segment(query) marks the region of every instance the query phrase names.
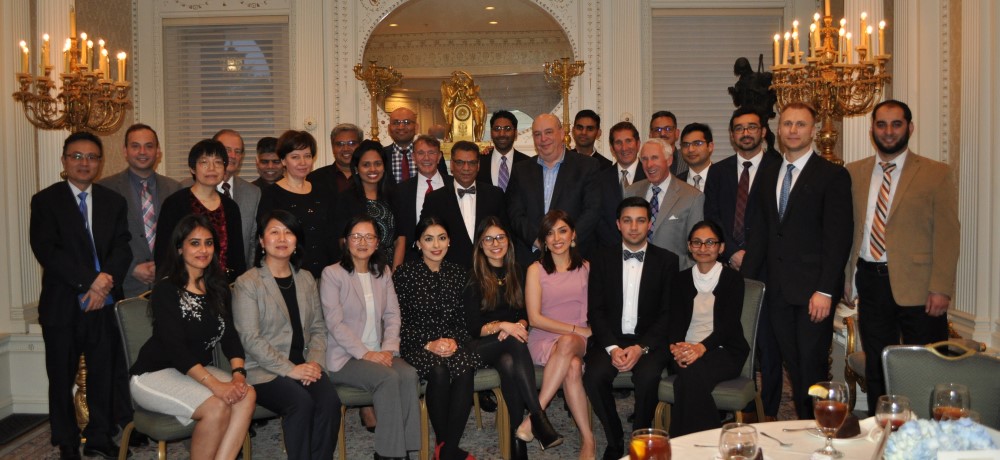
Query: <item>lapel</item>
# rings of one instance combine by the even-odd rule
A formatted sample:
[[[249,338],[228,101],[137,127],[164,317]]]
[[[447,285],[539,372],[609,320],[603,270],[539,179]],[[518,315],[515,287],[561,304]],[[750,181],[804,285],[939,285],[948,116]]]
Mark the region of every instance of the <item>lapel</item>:
[[[803,190],[809,186],[811,180],[811,176],[815,174],[820,166],[817,161],[825,161],[814,152],[811,151],[808,155],[811,155],[797,178],[789,193],[788,201],[782,222],[787,222],[789,219],[789,215],[793,213],[797,205],[804,193]]]
[[[164,176],[154,173],[153,178],[155,176],[157,192],[157,197],[153,202],[155,215],[158,216],[163,202],[170,193],[168,193],[168,188],[169,188]]]
[[[621,251],[621,245],[619,243],[617,253],[608,252],[608,256],[613,262],[609,265],[613,268],[609,271],[608,275],[609,292],[615,295],[612,310],[609,317],[619,319],[617,327],[618,332],[621,333],[621,320],[624,308],[624,300],[625,290],[623,282],[622,275],[624,268],[624,263]],[[645,271],[645,264],[642,270]],[[640,298],[641,296],[641,288],[640,290]]]
[[[451,216],[440,216],[453,225],[452,233],[461,234],[471,245],[471,238],[466,230],[465,223],[457,197],[456,187],[453,182],[447,184],[444,188],[448,195],[445,201],[446,205],[446,212]],[[474,222],[478,222],[478,217],[482,208],[482,198],[481,194],[483,187],[481,182],[477,181],[474,185],[477,187],[475,216],[473,216]]]
[[[132,187],[128,173],[128,169],[115,176],[113,180],[117,183],[114,184],[115,189],[129,191],[123,194],[129,210],[134,210],[139,219],[140,223],[142,218],[141,209],[141,203],[139,200],[139,194],[141,194],[141,190],[137,193]],[[154,203],[156,215],[158,215],[158,206]],[[157,184],[157,189],[158,191],[162,190],[158,181]]]
[[[660,222],[664,222],[668,220],[674,207],[680,199],[680,181],[677,176],[672,176],[664,193],[663,201],[659,203],[659,209],[657,215],[656,220]],[[658,223],[654,223],[654,234],[659,233],[664,227]]]
[[[920,157],[913,152],[909,150],[906,160],[906,165],[902,170],[900,175],[899,182],[896,187],[886,220],[887,224],[890,221],[896,210],[899,203],[906,191],[912,183],[921,166]],[[868,174],[869,181],[871,176]]]
[[[348,299],[344,299],[350,302],[351,297],[357,299],[357,302],[360,321],[360,325],[363,327],[367,320],[367,309],[365,305],[364,292],[356,267],[353,273],[344,272],[348,277],[351,290]],[[378,310],[380,303],[379,298],[379,290],[375,286],[375,277],[371,276],[373,294],[373,298],[375,305],[376,314],[378,314]],[[349,255],[344,256],[349,257]]]
[[[277,305],[280,311],[284,316],[285,321],[290,323],[290,316],[288,312],[288,307],[273,275],[266,264],[262,264],[259,270],[260,275],[266,292],[271,299],[270,304]],[[298,283],[296,283],[296,290],[297,298],[307,298],[303,296],[298,296],[300,293]],[[300,319],[302,317],[300,308]],[[294,272],[293,279],[294,281]]]
[[[64,180],[59,188],[55,206],[61,206],[65,208],[63,213],[69,216],[71,226],[68,230],[73,234],[73,238],[77,238],[77,244],[81,249],[81,253],[85,255],[84,260],[91,260],[90,250],[91,242],[86,233],[84,220],[79,210],[78,198],[74,196],[74,192],[67,181]],[[92,216],[98,216],[94,212]],[[93,265],[91,261],[88,265]]]
[[[568,188],[568,183],[574,179],[570,176],[576,176],[570,172],[574,170],[575,164],[571,156],[577,154],[567,150],[564,154],[564,158],[562,163],[559,168],[554,186],[550,203],[550,209],[556,209],[562,194],[563,189]],[[543,174],[543,192],[544,190],[544,172]],[[544,192],[543,199],[544,201]]]

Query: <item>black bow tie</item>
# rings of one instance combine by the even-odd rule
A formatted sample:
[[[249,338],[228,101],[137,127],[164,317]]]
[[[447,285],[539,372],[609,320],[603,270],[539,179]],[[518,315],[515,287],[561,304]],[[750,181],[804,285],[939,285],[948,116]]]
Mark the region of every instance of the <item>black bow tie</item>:
[[[459,198],[463,198],[466,194],[475,195],[476,193],[476,188],[477,187],[473,186],[467,189],[463,189],[459,188],[458,190],[458,194]]]
[[[632,252],[625,249],[623,249],[623,253],[624,261],[628,261],[629,259],[634,258],[639,262],[644,262],[645,251]]]

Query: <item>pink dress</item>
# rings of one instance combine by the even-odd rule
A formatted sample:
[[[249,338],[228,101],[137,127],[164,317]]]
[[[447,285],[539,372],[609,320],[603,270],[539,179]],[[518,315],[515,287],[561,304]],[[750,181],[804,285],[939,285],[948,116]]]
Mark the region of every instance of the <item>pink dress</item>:
[[[541,267],[539,262],[535,262],[539,267],[542,297],[541,302],[541,314],[548,318],[581,327],[587,326],[587,299],[589,268],[589,264],[585,263],[583,267],[573,271],[548,273]],[[544,366],[547,362],[554,344],[562,334],[554,333],[537,328],[532,328],[529,333],[528,346],[533,362],[537,365]]]

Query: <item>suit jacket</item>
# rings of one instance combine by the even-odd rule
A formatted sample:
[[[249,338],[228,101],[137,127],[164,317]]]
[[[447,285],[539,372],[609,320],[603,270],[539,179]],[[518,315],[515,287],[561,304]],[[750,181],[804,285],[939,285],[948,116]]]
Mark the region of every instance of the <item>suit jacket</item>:
[[[331,265],[324,269],[320,285],[320,293],[327,330],[327,369],[332,372],[338,371],[352,358],[361,359],[369,350],[361,340],[367,318],[363,288],[356,272],[348,273],[339,263]],[[371,276],[377,324],[376,329],[381,346],[381,351],[388,351],[398,356],[400,348],[400,334],[401,318],[399,306],[390,271],[386,269],[381,277]]]
[[[385,165],[385,173],[387,174],[387,178],[392,180],[392,183],[399,184],[392,169],[392,158],[394,151],[394,143],[390,143],[389,145],[383,147],[384,158],[388,161]],[[442,154],[442,158],[438,165],[438,170],[441,175],[445,177],[449,176],[446,162]],[[410,170],[410,180],[419,174],[415,165]],[[412,159],[412,149],[408,157]]]
[[[595,151],[593,155],[585,155],[595,159],[598,163],[599,172],[609,168],[615,164],[612,161],[600,153]],[[571,151],[575,153],[579,153],[576,149],[572,149]]]
[[[712,292],[715,297],[713,312],[713,329],[710,335],[700,342],[708,349],[722,348],[733,357],[734,362],[742,363],[746,360],[750,348],[744,336],[741,321],[745,287],[743,278],[740,273],[727,267],[723,267],[718,284]],[[692,273],[696,266],[679,273],[674,279],[671,290],[671,303],[668,338],[668,343],[672,344],[685,341],[693,314],[693,301],[698,292],[694,285]]]
[[[465,226],[465,222],[461,212],[453,183],[449,183],[444,187],[434,191],[427,197],[421,215],[421,219],[428,216],[435,216],[443,220],[449,229],[450,243],[445,259],[467,269],[471,268],[475,246],[473,239],[469,236]],[[498,187],[494,186],[487,182],[477,181],[475,185],[476,189],[476,206],[474,220],[476,225],[488,216],[496,216],[506,223],[506,212],[504,192]]]
[[[132,256],[129,246],[130,235],[127,220],[127,209],[125,199],[109,189],[94,183],[91,189],[91,217],[93,245],[85,229],[85,222],[79,211],[78,201],[65,180],[41,190],[32,197],[29,230],[30,247],[43,270],[41,291],[39,299],[39,323],[44,326],[64,326],[74,324],[83,313],[80,309],[78,296],[86,293],[98,275],[94,262],[95,251],[102,272],[111,275],[115,285],[110,294],[115,301],[123,299],[122,282],[125,278]]]
[[[588,286],[588,322],[592,328],[591,344],[603,349],[611,345],[628,346],[634,343],[649,347],[653,350],[665,349],[668,343],[666,339],[670,311],[672,307],[670,299],[670,285],[677,273],[677,256],[652,244],[647,244],[640,280],[636,326],[633,340],[622,340],[626,338],[621,328],[624,295],[623,276],[624,265],[621,245],[616,249],[601,249],[591,264]]]
[[[497,177],[493,177],[490,163],[493,151],[492,147],[485,153],[480,155],[480,168],[477,177],[477,181],[481,181],[488,182],[496,187],[498,178]],[[508,165],[512,170],[514,164],[530,159],[531,157],[513,148],[512,157],[512,163]],[[510,184],[508,181],[508,189]]]
[[[256,234],[257,222],[256,224],[257,209],[261,194],[261,189],[253,184],[234,175],[233,180],[232,199],[238,206],[241,218],[240,223],[243,251],[243,258],[248,264],[253,261],[257,238]],[[181,181],[182,187],[189,187],[193,184],[193,180],[189,178]]]
[[[156,264],[158,279],[166,275],[164,271],[168,251],[175,250],[171,247],[170,236],[178,223],[182,218],[192,213],[191,205],[192,193],[190,188],[182,188],[175,193],[167,197],[161,207],[157,228],[157,234],[164,236],[156,239],[154,247],[154,260]],[[226,254],[227,270],[230,270],[229,277],[230,282],[247,270],[247,265],[243,249],[244,245],[241,232],[241,211],[236,202],[220,194],[221,201],[225,214],[228,244]]]
[[[417,256],[417,252],[413,249],[413,244],[416,239],[415,228],[420,214],[416,209],[417,193],[426,193],[426,179],[419,175],[416,177],[412,177],[397,186],[393,197],[392,206],[397,220],[397,235],[406,237],[406,244],[407,260],[414,260]],[[441,174],[446,187],[453,183],[453,178],[446,174]]]
[[[601,200],[599,191],[593,185],[598,170],[597,162],[593,158],[567,151],[561,164],[553,190],[550,206],[550,210],[559,209],[568,213],[576,222],[577,244],[586,255],[586,246],[591,244],[598,219]],[[543,174],[541,166],[536,160],[515,163],[514,170],[507,192],[508,217],[514,236],[518,259],[527,265],[528,261],[533,260],[531,248],[537,237],[541,221],[545,214]]]
[[[132,275],[137,264],[153,260],[153,254],[145,238],[145,230],[142,214],[142,205],[139,195],[132,186],[127,169],[102,179],[99,183],[110,189],[125,198],[127,205],[128,230],[130,234],[135,236],[130,240],[130,247],[132,254],[132,259],[126,276],[123,281],[124,295],[128,297],[135,297],[153,288],[151,284],[147,284],[140,281]],[[155,181],[156,195],[153,201],[154,213],[154,223],[158,218],[160,209],[164,200],[182,187],[178,182],[168,177],[154,173],[152,177]],[[163,236],[169,239],[169,233]]]
[[[922,157],[911,151],[907,155],[889,210],[885,227],[885,241],[890,283],[896,304],[907,306],[925,306],[928,291],[944,294],[954,298],[960,229],[957,213],[957,188],[952,179],[950,167],[946,164]],[[852,279],[861,248],[862,237],[869,229],[865,227],[869,188],[871,184],[872,169],[876,167],[876,157],[872,156],[846,165],[851,177],[853,195],[854,229],[853,245],[846,273]]]
[[[695,223],[703,220],[704,196],[700,191],[675,177],[672,177],[664,193],[664,198],[659,204],[659,210],[653,225],[652,243],[673,252],[679,258],[679,269],[683,270],[694,265],[693,260],[688,256],[687,245],[688,234]],[[647,178],[631,185],[626,191],[625,196],[637,196],[645,198],[651,184]]]
[[[722,227],[726,243],[725,248],[719,260],[726,262],[738,251],[747,249],[746,241],[753,230],[751,226],[753,219],[753,214],[759,211],[758,201],[760,193],[760,180],[754,180],[750,188],[744,215],[744,242],[737,246],[733,233],[739,174],[742,172],[742,158],[735,154],[711,166],[712,173],[705,180],[704,192],[705,196],[704,218],[716,222]],[[781,155],[774,151],[766,150],[758,167],[755,178],[760,178],[760,172],[782,162]]]
[[[623,199],[625,190],[621,186],[621,178],[618,166],[613,166],[599,172],[597,177],[595,186],[601,191],[601,205],[599,219],[596,229],[596,239],[599,248],[621,247],[621,235],[617,228],[617,208]],[[646,177],[641,165],[637,165],[635,175],[631,182],[641,181]]]
[[[266,264],[249,270],[238,278],[233,289],[233,321],[246,355],[247,382],[254,385],[271,381],[277,376],[286,376],[296,365],[289,360],[292,338],[288,306],[274,277]],[[295,293],[304,343],[303,356],[306,362],[315,362],[326,368],[326,328],[317,287],[310,271],[302,269],[294,273]]]
[[[820,292],[831,295],[835,302],[841,297],[844,284],[844,268],[849,257],[853,227],[851,192],[851,179],[846,169],[827,161],[813,152],[803,168],[790,192],[783,220],[779,219],[777,205],[777,185],[781,163],[759,172],[755,180],[760,186],[759,209],[752,224],[755,231],[749,235],[748,248],[741,270],[746,278],[761,279],[762,269],[766,268],[766,281],[771,295],[782,295],[785,302],[792,305],[807,305],[813,293]]]

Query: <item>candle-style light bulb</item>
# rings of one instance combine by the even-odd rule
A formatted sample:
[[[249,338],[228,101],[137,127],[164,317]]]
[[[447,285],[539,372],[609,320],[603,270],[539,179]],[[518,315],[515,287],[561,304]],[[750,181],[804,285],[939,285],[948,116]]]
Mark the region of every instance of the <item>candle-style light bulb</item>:
[[[821,17],[819,13],[815,13],[813,17],[815,22],[819,22],[820,18]]]
[[[846,18],[842,18],[839,23],[841,27],[846,27],[847,22]]]
[[[773,50],[774,60],[774,66],[780,65],[780,42],[781,38],[780,34],[776,33],[773,38],[774,40]]]
[[[886,22],[883,20],[879,22],[879,30],[878,34],[879,46],[879,55],[885,55],[885,35],[884,33],[886,25]]]

